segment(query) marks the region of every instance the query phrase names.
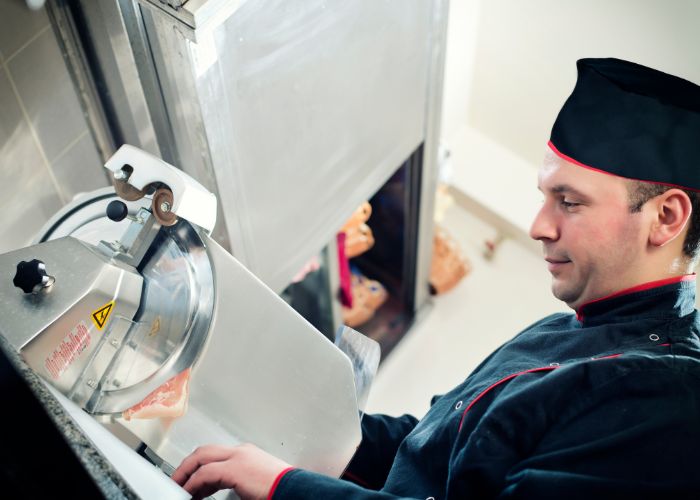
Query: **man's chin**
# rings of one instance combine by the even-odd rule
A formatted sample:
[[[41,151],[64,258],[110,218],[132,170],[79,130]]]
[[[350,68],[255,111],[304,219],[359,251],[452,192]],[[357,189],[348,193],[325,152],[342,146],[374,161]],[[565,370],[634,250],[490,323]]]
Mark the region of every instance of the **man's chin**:
[[[567,306],[575,310],[580,304],[580,299],[581,295],[577,290],[573,290],[571,286],[566,286],[566,284],[556,278],[553,278],[551,289],[553,296],[559,300],[567,304]]]

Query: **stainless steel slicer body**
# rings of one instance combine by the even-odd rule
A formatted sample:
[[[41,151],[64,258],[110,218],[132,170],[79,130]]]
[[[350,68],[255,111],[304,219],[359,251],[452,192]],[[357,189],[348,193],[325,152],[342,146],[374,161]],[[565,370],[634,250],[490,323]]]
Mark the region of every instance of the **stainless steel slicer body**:
[[[0,255],[0,332],[39,375],[90,414],[137,437],[166,464],[175,466],[196,447],[208,443],[231,444],[251,442],[296,466],[339,477],[359,445],[361,434],[353,368],[349,358],[321,334],[210,237],[216,218],[216,198],[197,182],[169,164],[126,144],[106,164],[115,178],[115,190],[106,189],[75,201],[48,223],[35,245]],[[187,408],[183,416],[124,419],[123,412],[137,405],[164,384],[186,370],[190,372]],[[123,220],[109,220],[104,214],[109,202],[123,212]]]

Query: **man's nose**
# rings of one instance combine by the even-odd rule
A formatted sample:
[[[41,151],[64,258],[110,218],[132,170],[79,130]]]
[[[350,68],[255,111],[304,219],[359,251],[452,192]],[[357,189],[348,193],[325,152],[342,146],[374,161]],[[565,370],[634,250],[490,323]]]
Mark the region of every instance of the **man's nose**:
[[[558,229],[555,221],[546,204],[540,209],[534,219],[529,232],[530,237],[537,241],[548,240],[552,240],[554,241],[558,239]]]

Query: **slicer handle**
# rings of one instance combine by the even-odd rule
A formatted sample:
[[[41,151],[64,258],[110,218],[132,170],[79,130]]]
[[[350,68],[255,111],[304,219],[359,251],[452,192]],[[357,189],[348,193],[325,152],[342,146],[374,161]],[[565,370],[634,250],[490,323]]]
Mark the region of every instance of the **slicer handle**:
[[[128,214],[128,208],[126,204],[120,200],[112,200],[108,205],[106,209],[106,214],[109,219],[113,221],[118,222],[126,218]]]

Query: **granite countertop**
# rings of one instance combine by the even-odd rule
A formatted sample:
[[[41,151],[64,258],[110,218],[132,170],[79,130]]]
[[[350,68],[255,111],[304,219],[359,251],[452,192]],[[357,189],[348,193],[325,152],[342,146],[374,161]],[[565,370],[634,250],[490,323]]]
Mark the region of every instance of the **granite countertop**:
[[[0,336],[0,347],[9,360],[26,382],[33,393],[43,406],[46,412],[62,434],[77,458],[104,497],[111,499],[135,499],[139,498],[110,463],[96,448],[81,430],[73,419],[50,392],[40,378],[26,364],[9,344],[1,334]]]

